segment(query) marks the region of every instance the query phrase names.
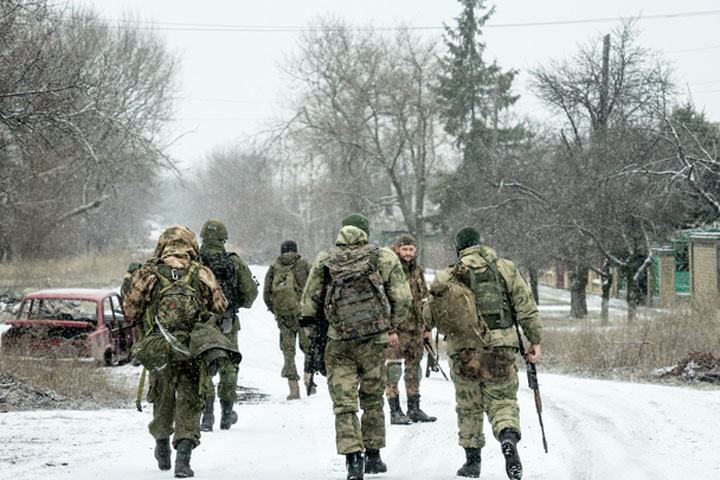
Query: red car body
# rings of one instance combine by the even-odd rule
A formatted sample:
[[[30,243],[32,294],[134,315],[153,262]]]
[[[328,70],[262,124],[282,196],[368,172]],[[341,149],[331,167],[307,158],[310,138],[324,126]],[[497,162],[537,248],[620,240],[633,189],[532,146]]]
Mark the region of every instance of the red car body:
[[[137,337],[135,325],[132,319],[125,317],[120,296],[114,290],[72,288],[74,289],[48,289],[35,292],[24,296],[17,311],[15,319],[5,322],[10,328],[4,332],[0,343],[4,351],[39,352],[55,352],[71,356],[90,357],[107,365],[129,361],[131,348]]]

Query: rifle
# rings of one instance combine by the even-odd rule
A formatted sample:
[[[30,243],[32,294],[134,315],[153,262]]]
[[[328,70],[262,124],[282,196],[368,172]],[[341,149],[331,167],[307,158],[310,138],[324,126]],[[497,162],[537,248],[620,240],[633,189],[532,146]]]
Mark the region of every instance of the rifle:
[[[519,342],[520,352],[525,360],[529,388],[533,390],[536,408],[541,429],[543,445],[546,454],[548,452],[548,448],[544,430],[544,426],[541,414],[542,414],[542,403],[539,390],[536,367],[535,363],[531,362],[527,359],[526,353],[520,332],[518,321],[513,314],[513,318]]]
[[[436,355],[428,339],[424,337],[423,344],[428,354],[428,361],[426,371],[426,377],[429,377],[430,370],[435,371],[435,372],[440,371],[446,381],[450,381],[449,380],[439,363],[439,354]]]
[[[308,397],[315,386],[314,377],[315,373],[326,375],[324,352],[327,340],[328,323],[324,315],[324,303],[317,295],[313,295],[312,299],[318,306],[318,310],[314,322],[301,326],[306,326],[310,327],[310,331],[309,338],[311,345],[309,354],[305,356],[304,372],[310,374],[309,382],[306,387]]]

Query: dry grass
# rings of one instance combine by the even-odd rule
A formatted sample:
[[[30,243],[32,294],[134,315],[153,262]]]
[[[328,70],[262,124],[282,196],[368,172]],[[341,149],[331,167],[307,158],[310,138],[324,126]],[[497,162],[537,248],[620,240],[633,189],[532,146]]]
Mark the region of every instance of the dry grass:
[[[128,254],[115,254],[107,255],[89,254],[84,255],[54,259],[4,263],[0,263],[0,292],[7,289],[20,293],[42,288],[63,287],[81,287],[96,288],[119,285],[130,262],[137,259]]]
[[[571,323],[567,319],[545,322],[543,340],[543,363],[547,368],[561,372],[603,377],[635,379],[653,379],[653,370],[674,365],[690,352],[717,352],[720,345],[720,319],[717,312],[701,312],[688,309],[669,311],[647,310],[631,325],[627,325],[624,318],[613,321],[610,326],[599,326],[589,321],[578,320]]]
[[[5,378],[13,379],[12,384],[3,385],[4,388],[14,388],[17,393],[13,396],[14,401],[2,408],[21,410],[39,408],[123,408],[133,405],[135,393],[130,382],[119,381],[112,371],[112,367],[99,367],[94,362],[75,358],[35,358],[3,354],[0,358],[0,370]],[[58,394],[59,398],[47,394],[48,390]]]

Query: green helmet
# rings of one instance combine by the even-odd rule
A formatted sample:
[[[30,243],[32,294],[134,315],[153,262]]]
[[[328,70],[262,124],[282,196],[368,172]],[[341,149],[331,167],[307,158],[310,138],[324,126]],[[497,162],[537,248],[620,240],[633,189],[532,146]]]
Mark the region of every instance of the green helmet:
[[[222,241],[227,240],[228,236],[227,230],[223,222],[217,219],[211,219],[206,221],[201,230],[200,235],[203,240],[213,240]]]

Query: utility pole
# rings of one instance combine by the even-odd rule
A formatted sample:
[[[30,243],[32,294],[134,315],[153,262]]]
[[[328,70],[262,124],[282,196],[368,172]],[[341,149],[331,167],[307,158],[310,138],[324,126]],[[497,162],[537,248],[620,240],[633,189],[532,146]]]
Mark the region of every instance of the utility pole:
[[[602,67],[601,78],[600,103],[600,110],[598,116],[598,129],[604,134],[607,124],[609,114],[608,110],[609,82],[609,67],[610,45],[610,34],[606,34],[603,40]]]

